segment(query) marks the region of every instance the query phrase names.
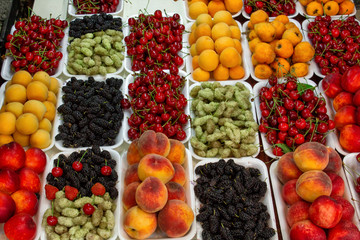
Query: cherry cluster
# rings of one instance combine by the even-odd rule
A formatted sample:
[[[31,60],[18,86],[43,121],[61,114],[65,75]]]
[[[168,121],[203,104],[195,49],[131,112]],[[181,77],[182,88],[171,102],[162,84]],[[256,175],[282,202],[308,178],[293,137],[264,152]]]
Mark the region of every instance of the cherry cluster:
[[[133,112],[128,120],[130,128],[128,131],[128,137],[132,140],[137,139],[145,130],[153,130],[156,132],[161,132],[170,138],[174,138],[180,141],[184,140],[186,138],[186,134],[183,129],[184,125],[188,122],[189,116],[185,114],[185,108],[187,105],[187,100],[182,91],[185,85],[186,79],[176,74],[171,74],[160,71],[150,70],[145,74],[135,74],[134,82],[128,85],[129,94],[132,99],[131,101],[124,99],[121,102],[123,110],[124,109],[132,108]]]
[[[112,13],[116,11],[117,7],[119,4],[119,0],[73,0],[73,4],[76,8],[76,14],[95,14],[104,12],[105,13]]]
[[[15,23],[16,30],[11,34],[7,34],[5,46],[8,51],[7,55],[13,57],[14,59],[11,64],[13,71],[26,70],[32,74],[41,70],[46,71],[49,75],[53,75],[58,67],[63,55],[59,49],[61,40],[64,38],[64,30],[68,25],[68,21],[52,18],[47,20],[35,15],[34,15],[29,18],[20,20]]]
[[[271,1],[265,0],[244,0],[244,8],[245,12],[249,15],[254,12],[260,9],[266,11],[269,17],[275,17],[279,15],[286,15],[286,16],[295,14],[296,10],[295,11],[296,7],[294,0],[269,0]]]
[[[315,61],[320,68],[321,74],[326,75],[333,72],[344,74],[348,68],[355,65],[359,65],[360,59],[360,51],[359,47],[360,41],[359,34],[360,36],[360,26],[353,16],[345,19],[340,19],[332,20],[330,16],[317,16],[314,21],[309,23],[307,28],[308,32],[308,36],[315,48]]]
[[[127,55],[131,57],[132,61],[132,71],[145,71],[148,69],[153,69],[157,71],[169,69],[171,73],[176,75],[180,66],[183,64],[183,60],[177,53],[182,50],[182,35],[185,29],[184,25],[180,24],[180,15],[176,13],[171,16],[164,16],[160,10],[156,10],[153,15],[138,14],[140,15],[136,18],[129,18],[128,23],[130,27],[130,35],[125,37],[125,41],[127,48]]]
[[[294,151],[296,147],[305,142],[316,141],[325,145],[328,131],[334,129],[335,125],[334,121],[329,119],[327,112],[326,103],[324,98],[315,96],[313,87],[307,84],[300,83],[295,77],[288,77],[284,83],[278,83],[277,77],[271,77],[269,80],[270,87],[262,87],[259,95],[260,99],[261,123],[259,127],[259,131],[266,134],[267,142],[273,145],[273,155],[280,156],[284,154],[284,148]]]

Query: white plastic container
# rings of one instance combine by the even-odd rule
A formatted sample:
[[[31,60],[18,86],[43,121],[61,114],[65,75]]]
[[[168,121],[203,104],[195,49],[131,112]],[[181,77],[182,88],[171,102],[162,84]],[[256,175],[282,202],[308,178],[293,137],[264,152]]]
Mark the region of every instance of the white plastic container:
[[[69,26],[66,30],[64,39],[66,44],[65,47],[66,45],[65,49],[66,53],[64,61],[65,65],[66,65],[67,65],[69,60],[68,56],[67,47],[70,45],[69,40]],[[89,76],[85,75],[74,75],[68,72],[66,66],[63,67],[63,73],[68,77],[70,77],[85,78]],[[124,59],[121,66],[117,71],[113,73],[109,73],[104,76],[106,76],[113,75],[117,75],[119,74],[123,71],[124,67],[124,63],[125,61],[126,60]],[[114,18],[120,18],[122,19],[122,23],[124,26],[123,18],[119,16],[114,16]],[[93,75],[93,77],[105,77],[99,74],[97,75]],[[123,46],[125,46],[124,37],[122,40]],[[124,57],[125,58],[125,49],[123,53]],[[124,31],[124,27],[122,27],[123,32]],[[70,27],[70,22],[69,25]],[[82,16],[81,18],[83,18]]]
[[[260,125],[261,117],[260,101],[259,94],[262,87],[269,87],[269,85],[267,81],[263,81],[256,84],[253,89],[253,92],[255,96],[255,100],[256,112],[258,118],[258,122]],[[260,133],[265,154],[270,157],[273,158],[279,158],[279,156],[275,156],[272,151],[272,145],[268,143],[265,133]],[[332,132],[326,136],[326,145],[327,145],[335,149],[334,142],[333,138],[335,137]],[[316,83],[310,80],[307,80],[302,78],[298,78],[298,82],[308,84],[315,87],[316,87]],[[315,96],[320,96],[320,92],[318,88],[315,88]],[[329,107],[327,103],[326,106],[328,113],[329,111]],[[331,116],[329,116],[330,118],[331,120]]]
[[[186,181],[184,186],[186,197],[186,202],[192,210],[194,214],[194,221],[192,224],[190,229],[185,236],[177,238],[170,238],[165,235],[158,227],[156,231],[147,239],[152,240],[156,239],[159,240],[169,240],[173,239],[180,240],[188,240],[192,239],[195,235],[196,231],[195,206],[195,197],[193,187],[193,169],[192,160],[190,152],[186,148],[186,154],[187,158],[182,166],[184,167],[187,181]],[[123,207],[122,200],[122,196],[124,192],[125,187],[124,186],[124,181],[125,173],[129,166],[126,159],[126,152],[122,155],[121,160],[123,164],[122,168],[118,171],[119,179],[121,183],[119,187],[118,186],[119,193],[118,208],[120,209],[119,220],[120,218],[119,225],[120,223],[119,230],[119,238],[122,240],[131,240],[132,238],[128,236],[123,227],[124,217],[126,212]]]
[[[42,240],[46,240],[47,238],[45,230],[46,229],[41,226],[42,219],[44,214],[48,208],[51,208],[51,201],[49,201],[46,197],[44,189],[45,184],[47,184],[46,177],[48,173],[51,173],[52,168],[56,166],[53,165],[53,161],[59,157],[59,155],[64,154],[65,156],[69,156],[72,152],[73,151],[70,152],[60,152],[54,155],[48,163],[44,172],[43,180],[44,183],[42,189],[43,191],[41,195],[41,204],[39,205],[39,209],[40,215],[39,213],[38,232],[40,229],[41,239]],[[115,219],[115,226],[113,230],[113,236],[108,240],[113,240],[117,239],[118,235],[119,227],[120,210],[121,206],[118,205],[114,213]],[[115,171],[116,170],[118,174],[120,173],[122,168],[121,159],[119,153],[113,150],[101,148],[101,150],[107,150],[110,154],[112,158],[113,159],[117,162]],[[116,184],[116,189],[120,189],[121,181],[119,177],[118,180]],[[117,203],[121,195],[119,194],[118,198],[114,201]],[[81,151],[79,150],[74,150],[77,151]]]
[[[134,72],[132,69],[132,62],[131,58],[127,53],[127,48],[126,44],[124,44],[125,48],[125,55],[124,64],[125,69],[128,73],[132,73]],[[185,53],[186,50],[185,49],[184,43],[185,31],[183,34],[182,44],[183,48],[178,52],[178,56],[182,58],[184,61],[182,65],[180,67],[179,65],[179,70],[183,69],[185,65],[186,58],[188,58]],[[128,24],[126,24],[123,28],[124,37],[129,36],[130,32],[130,28]],[[182,17],[180,14],[180,18],[179,22],[180,24],[184,24],[184,22]],[[128,18],[133,18],[137,19],[138,15],[133,15]],[[166,17],[167,16],[171,16],[175,13],[167,13]]]
[[[123,139],[124,139],[126,143],[131,144],[132,140],[128,137],[128,131],[130,127],[127,121],[130,117],[133,112],[132,109],[129,109],[124,111],[123,133]],[[185,111],[184,111],[186,115],[190,115],[190,110],[189,93],[189,84],[188,80],[186,80],[182,93],[186,98],[188,101],[186,108],[185,106]],[[180,142],[185,143],[190,139],[191,130],[190,129],[190,120],[188,120],[188,122],[184,125],[183,126],[183,130],[184,130],[186,134],[186,138],[182,141]],[[125,83],[126,87],[126,92],[123,94],[129,95],[129,93],[128,88],[129,84],[134,82],[134,76],[130,74],[129,74],[126,79]],[[184,77],[186,77],[186,73],[184,71],[180,70],[179,71],[179,76]]]
[[[298,15],[299,11],[298,10],[298,6],[295,5],[295,13],[287,16],[291,19],[294,18]],[[247,14],[243,9],[242,14],[246,19],[250,19],[250,15],[248,14]],[[270,22],[271,21],[275,19],[277,17],[269,17]],[[296,5],[297,3],[297,1],[293,1],[295,2]]]
[[[306,7],[302,5],[299,1],[296,1],[296,9],[298,9],[299,14],[300,14],[306,18],[307,19],[311,18],[313,19],[317,16],[312,16],[307,14],[306,11]],[[337,19],[344,18],[348,16],[355,16],[356,12],[356,7],[354,7],[354,10],[351,14],[347,15],[336,15],[330,17],[333,19]]]
[[[59,65],[54,74],[49,76],[51,76],[56,78],[62,73],[65,63],[65,59],[67,56],[67,52],[66,48],[67,46],[68,30],[68,26],[64,31],[65,35],[63,39],[61,41],[59,46],[60,48],[59,50],[63,55],[62,59],[59,61]],[[15,72],[14,73],[11,69],[11,63],[14,57],[6,56],[3,62],[1,72],[1,77],[5,80],[11,80],[11,79]],[[11,35],[16,30],[14,24],[11,30]],[[6,53],[10,52],[7,49]]]
[[[69,0],[68,10],[68,14],[71,16],[76,17],[80,17],[94,15],[92,14],[76,14],[76,7],[74,5],[72,0]],[[117,7],[115,12],[109,13],[106,14],[117,15],[118,15],[122,12],[123,8],[123,0],[119,0],[119,3]]]
[[[185,44],[184,48],[187,49],[188,56],[185,58],[187,72],[190,73],[189,78],[190,79],[192,83],[198,83],[198,81],[194,80],[192,76],[192,74],[194,70],[192,66],[192,58],[190,54],[190,49],[189,36],[191,31],[191,27],[194,23],[195,22],[191,22],[186,24],[185,28],[187,32],[184,35]],[[236,80],[229,79],[229,81],[247,80],[250,76],[248,58],[249,53],[246,51],[249,51],[247,42],[244,35],[242,35],[241,38],[240,42],[242,46],[242,53],[241,55],[242,63],[245,73],[244,77],[240,79],[234,79]],[[236,21],[241,32],[243,33],[243,30],[241,25],[240,22]],[[216,81],[211,74],[209,81]]]
[[[246,58],[250,61],[248,65],[250,70],[251,76],[254,80],[260,82],[267,81],[267,79],[261,79],[256,77],[255,74],[255,67],[252,65],[251,60],[252,54],[249,48],[249,43],[247,39],[247,37],[243,37],[246,39],[246,44],[244,48],[248,49],[245,51],[247,54]],[[308,73],[307,75],[302,78],[305,78],[310,79],[313,75],[313,68],[311,65],[311,60],[309,63],[310,65],[308,69]],[[289,19],[289,22],[291,22],[295,24],[299,29],[301,32],[301,26],[298,21],[297,21],[293,19]],[[243,31],[241,32],[246,32],[249,30],[247,26],[248,26],[249,21],[248,21],[243,24]],[[303,41],[305,41],[304,39],[304,35],[303,37]]]
[[[352,177],[359,177],[360,171],[360,163],[356,160],[356,156],[360,153],[352,153],[347,155],[346,155],[343,160],[344,171],[346,176],[347,182],[346,187],[347,185],[350,190],[350,192],[352,196],[352,204],[355,205],[355,210],[357,214],[357,225],[359,229],[360,227],[360,194],[355,191],[355,186],[356,188],[355,181],[357,180]]]
[[[250,95],[251,110],[253,115],[254,121],[257,122],[255,110],[255,105],[254,101],[251,101],[251,100],[254,96],[254,94],[252,88],[250,84],[244,81],[240,82],[250,91]],[[210,158],[202,157],[196,154],[190,142],[189,145],[189,149],[193,157],[196,159],[204,161],[215,161],[219,159],[221,157]],[[257,132],[255,136],[256,140],[254,144],[259,146],[257,151],[254,155],[250,156],[254,158],[260,153],[260,147],[259,132]],[[234,86],[236,83],[236,81],[220,81],[219,83],[223,86],[230,85]],[[201,83],[195,83],[190,86],[189,93],[190,93],[192,89],[196,86],[201,86]],[[190,115],[193,120],[196,116],[192,110],[190,110]],[[228,158],[224,158],[227,160],[228,159],[242,159],[247,158],[249,157],[239,158],[232,157]],[[195,136],[195,132],[194,128],[191,128],[191,136]],[[188,104],[191,105],[191,102]]]
[[[115,145],[109,146],[101,146],[102,148],[107,149],[114,149],[120,146],[123,142],[123,138],[124,124],[126,119],[125,116],[125,110],[124,112],[124,117],[122,121],[122,126],[121,126],[118,134],[115,140]],[[63,140],[54,140],[56,148],[60,150],[61,151],[78,151],[86,149],[90,147],[70,148],[64,147],[63,144]],[[62,119],[61,114],[57,114],[54,120],[55,121],[53,127],[54,131],[53,135],[55,136],[59,133],[58,128],[59,126],[63,124],[63,120]],[[93,78],[97,81],[106,81],[107,78],[112,78],[110,77],[119,78],[123,78],[117,75],[108,75],[105,77],[106,76],[98,77],[100,76],[96,76]],[[57,108],[64,103],[62,98],[64,94],[61,88],[60,87],[59,92],[58,103]],[[125,80],[123,80],[123,83],[120,89],[123,95],[125,96]],[[89,77],[77,77],[78,80],[83,80],[87,81]],[[63,86],[66,86],[66,82],[70,81],[72,79],[68,79],[63,84]]]
[[[282,184],[278,179],[276,174],[276,170],[278,163],[278,161],[276,161],[271,164],[270,169],[270,177],[273,191],[274,195],[274,201],[276,205],[277,213],[279,220],[279,224],[281,228],[282,238],[284,240],[290,240],[290,229],[287,223],[286,216],[287,211],[290,206],[287,205],[283,199],[281,195],[282,188]],[[339,174],[340,177],[342,177],[345,183],[345,189],[344,198],[349,201],[352,205],[357,205],[359,204],[354,201],[352,201],[352,196],[351,196],[348,184],[346,182],[346,178],[342,169]],[[355,213],[353,220],[353,222],[359,229],[359,219]]]
[[[261,173],[260,177],[261,181],[266,182],[267,186],[267,190],[265,196],[263,197],[261,202],[266,205],[270,218],[267,225],[275,230],[275,235],[270,239],[273,240],[278,239],[278,236],[274,208],[273,199],[272,201],[270,182],[267,168],[264,162],[256,158],[247,157],[240,159],[234,159],[234,162],[239,165],[243,166],[247,168],[254,168],[258,169]],[[197,239],[202,240],[202,228],[201,224],[197,221]],[[213,163],[219,161],[219,159],[215,160],[203,161],[198,162],[194,169],[198,167],[209,163]],[[196,197],[196,216],[199,212],[201,205],[200,201]],[[195,175],[194,174],[194,182],[201,176]]]

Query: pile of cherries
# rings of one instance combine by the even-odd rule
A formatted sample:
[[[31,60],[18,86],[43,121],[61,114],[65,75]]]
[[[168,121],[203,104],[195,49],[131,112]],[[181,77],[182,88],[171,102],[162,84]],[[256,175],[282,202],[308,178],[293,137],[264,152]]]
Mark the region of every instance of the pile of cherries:
[[[267,142],[273,146],[273,155],[280,156],[284,154],[284,143],[292,152],[298,146],[305,142],[314,141],[319,142],[326,145],[326,136],[330,130],[334,129],[335,125],[333,120],[330,120],[327,112],[326,103],[324,98],[315,96],[314,90],[310,85],[299,83],[295,77],[288,77],[284,83],[278,83],[277,77],[271,77],[269,80],[270,87],[262,87],[259,94],[260,100],[261,119],[259,129],[259,131],[266,134]]]
[[[123,109],[128,109],[131,107],[133,112],[128,120],[129,127],[128,134],[129,139],[134,140],[138,138],[145,130],[152,130],[164,133],[167,137],[179,140],[180,141],[186,139],[186,134],[183,129],[184,125],[188,122],[189,116],[185,114],[185,108],[187,105],[187,100],[182,91],[186,82],[185,78],[181,77],[177,74],[166,73],[163,71],[148,70],[145,74],[141,73],[135,74],[134,82],[129,84],[128,88],[131,101],[124,99],[121,102]]]
[[[119,4],[119,0],[73,0],[73,5],[75,6],[76,10],[76,14],[95,14],[104,12],[105,13],[112,13],[116,11],[117,7]]]
[[[312,43],[315,49],[315,61],[320,68],[321,74],[326,75],[333,72],[344,74],[348,68],[355,65],[359,65],[360,59],[360,51],[359,47],[360,41],[360,27],[359,22],[356,21],[354,17],[348,17],[345,19],[340,19],[332,20],[330,16],[317,16],[314,21],[310,22],[307,28],[308,32],[308,36]]]
[[[15,23],[16,30],[11,34],[7,34],[5,47],[8,51],[6,55],[13,58],[11,66],[14,71],[25,70],[32,74],[38,71],[45,71],[51,75],[53,75],[58,67],[59,63],[63,56],[61,49],[60,43],[64,36],[64,30],[68,25],[68,21],[52,18],[47,20],[35,15],[34,15],[29,18],[20,20]]]
[[[178,74],[178,68],[182,65],[184,61],[178,54],[182,49],[182,35],[185,29],[184,25],[180,23],[180,15],[176,13],[171,16],[164,16],[160,10],[156,10],[153,15],[138,14],[140,15],[136,18],[129,18],[128,23],[130,27],[130,35],[125,37],[125,41],[127,48],[127,54],[132,60],[132,71],[145,71],[148,69],[153,69],[158,71],[166,69],[170,69],[171,74]]]
[[[294,0],[269,0],[271,1],[265,0],[244,0],[244,11],[249,15],[254,12],[260,9],[266,11],[269,17],[275,17],[279,15],[286,15],[286,16],[295,14],[296,10],[296,5]]]

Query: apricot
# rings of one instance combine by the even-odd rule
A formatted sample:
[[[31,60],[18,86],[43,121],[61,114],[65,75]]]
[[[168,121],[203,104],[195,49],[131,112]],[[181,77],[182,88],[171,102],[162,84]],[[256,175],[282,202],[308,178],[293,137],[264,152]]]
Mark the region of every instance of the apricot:
[[[215,41],[219,38],[224,36],[231,37],[231,31],[229,25],[223,22],[218,23],[213,25],[211,33],[212,33],[211,38]]]
[[[307,220],[309,219],[309,212],[310,203],[300,200],[292,205],[290,207],[287,211],[286,218],[288,225],[291,227],[296,223],[300,221]]]
[[[138,176],[138,163],[132,165],[130,165],[126,171],[125,174],[124,180],[125,186],[129,185],[130,183],[140,181],[139,177]]]
[[[43,83],[39,81],[32,81],[27,87],[26,91],[26,95],[29,100],[38,100],[42,102],[46,100],[48,97],[48,90],[47,86]]]
[[[327,149],[329,153],[329,162],[325,169],[323,171],[327,172],[329,171],[333,172],[337,174],[339,173],[342,167],[342,160],[340,156],[333,148],[329,147],[327,147]]]
[[[30,144],[32,147],[36,147],[42,149],[47,148],[51,143],[50,133],[47,131],[43,129],[38,129],[37,131],[30,136]]]
[[[296,193],[296,185],[297,179],[292,179],[284,184],[282,188],[282,192],[281,192],[283,200],[286,202],[284,203],[291,205],[299,201],[301,201],[301,197]]]
[[[14,114],[10,112],[4,112],[0,113],[0,134],[7,135],[9,135],[15,132],[16,120],[16,118]]]
[[[278,178],[283,184],[293,179],[298,179],[302,173],[296,165],[294,161],[293,154],[293,152],[289,152],[285,154],[279,159],[278,164],[276,169],[276,173]]]
[[[23,111],[25,113],[31,113],[35,115],[37,117],[38,121],[41,121],[43,119],[44,115],[47,110],[45,105],[41,102],[37,100],[29,100],[24,104]]]
[[[183,186],[175,182],[169,182],[165,185],[168,191],[168,200],[177,199],[177,200],[181,200],[185,202],[186,202],[186,197],[185,190]]]
[[[328,164],[329,160],[329,154],[327,149],[326,146],[316,142],[308,142],[303,144],[296,148],[293,155],[295,164],[301,171],[305,172],[311,170],[321,170],[325,169]]]
[[[208,12],[208,8],[206,4],[202,2],[193,2],[189,7],[189,14],[190,18],[195,19],[201,14],[207,14]]]
[[[22,103],[18,102],[11,102],[5,105],[5,110],[6,112],[10,112],[14,114],[17,119],[23,112],[23,107],[24,105]]]
[[[140,180],[142,181],[151,176],[159,178],[164,184],[170,181],[173,177],[175,173],[175,170],[173,166],[170,161],[166,158],[160,155],[156,154],[148,154],[141,159],[138,166],[138,175]]]
[[[56,112],[56,108],[54,104],[52,102],[48,101],[44,101],[43,104],[45,105],[46,109],[46,111],[44,115],[44,118],[47,118],[51,123],[54,120]]]
[[[20,115],[18,119],[16,121],[16,130],[20,132],[20,133],[24,135],[28,135],[34,133],[38,130],[38,127],[39,123],[37,118],[34,114],[30,113],[25,113],[21,115]]]
[[[168,199],[168,192],[166,187],[164,183],[159,179],[155,177],[148,177],[137,187],[135,195],[136,202],[141,209],[146,212],[150,213],[154,213],[162,209],[165,205]]]
[[[124,209],[127,210],[131,208],[132,207],[137,205],[135,197],[136,190],[137,188],[140,184],[140,182],[132,182],[132,183],[126,186],[124,190],[123,196],[122,197],[122,201]]]
[[[219,11],[214,14],[213,19],[213,23],[216,24],[220,22],[224,22],[228,25],[231,25],[232,23],[233,18],[230,12],[222,10],[223,11]]]
[[[139,239],[143,239],[147,238],[152,234],[154,233],[157,227],[157,221],[156,214],[152,213],[147,213],[137,206],[135,206],[131,208],[125,213],[123,224],[125,232],[132,238]]]
[[[140,162],[142,156],[139,151],[138,144],[139,139],[134,139],[136,140],[132,141],[128,149],[127,154],[127,161],[129,165]]]
[[[50,77],[50,82],[49,91],[51,91],[55,96],[58,92],[59,88],[60,87],[59,82],[56,78],[52,77]],[[56,104],[55,102],[54,104]]]
[[[48,91],[48,97],[46,101],[52,102],[56,107],[57,102],[57,98],[55,94],[51,91]]]
[[[323,228],[327,228],[328,229],[336,226],[339,222],[342,216],[342,206],[329,196],[320,196],[312,203],[309,209],[309,217],[312,222],[318,226]]]
[[[41,82],[48,88],[49,88],[51,79],[50,78],[49,74],[44,71],[40,71],[36,72],[33,76],[32,82],[33,81],[37,81]]]
[[[235,47],[235,45],[234,40],[230,37],[220,37],[222,38],[218,38],[215,42],[215,44],[214,46],[215,50],[219,55],[225,48],[230,47]]]
[[[290,239],[293,240],[303,240],[307,239],[316,240],[327,240],[325,231],[321,228],[312,223],[310,220],[304,220],[296,223],[291,227],[290,232]]]
[[[340,110],[343,107],[349,105],[353,105],[353,95],[352,93],[343,91],[336,95],[333,101],[333,106],[336,112]]]
[[[152,153],[161,155],[165,157],[169,154],[170,150],[170,142],[166,135],[162,133],[154,133],[156,132],[151,130],[145,132],[140,136],[138,144],[139,152],[142,156]]]
[[[224,67],[231,68],[241,64],[241,57],[237,50],[233,47],[227,47],[221,52],[220,57],[220,62]]]
[[[211,34],[211,27],[206,23],[202,23],[198,25],[197,26],[195,29],[195,38],[198,39],[203,36],[209,36],[210,38]]]
[[[329,176],[332,182],[332,191],[330,195],[331,197],[338,196],[342,197],[344,194],[345,188],[345,184],[343,179],[338,175],[332,172],[327,172],[326,174]]]
[[[14,137],[13,139],[12,135],[0,135],[0,146],[5,145],[3,144],[7,144],[14,141]]]
[[[209,72],[215,70],[217,67],[219,63],[219,57],[217,53],[213,50],[207,49],[203,51],[202,51],[199,56],[199,60],[198,62],[199,66],[201,69]]]
[[[17,84],[12,84],[6,89],[5,94],[5,102],[9,103],[10,102],[16,102],[25,103],[26,99],[27,101],[26,89],[23,85]]]
[[[39,123],[39,129],[43,129],[49,132],[50,133],[52,129],[52,125],[50,121],[46,118],[43,118]]]
[[[296,191],[299,196],[306,201],[311,202],[312,202],[320,196],[324,195],[329,196],[330,196],[332,189],[332,183],[330,178],[327,174],[322,171],[316,170],[312,170],[305,172],[301,175],[297,181],[296,187]]]
[[[18,143],[23,147],[29,146],[30,142],[30,135],[26,135],[19,133],[21,132],[15,131],[13,135],[14,141]]]
[[[177,140],[173,139],[169,139],[170,143],[170,151],[168,155],[167,154],[167,159],[171,161],[169,162],[183,164],[187,158],[186,151],[184,144]]]
[[[203,13],[205,14],[200,14],[196,19],[196,24],[197,26],[203,23],[205,23],[209,25],[211,27],[213,26],[213,22],[212,18],[209,14]]]
[[[12,84],[20,84],[24,86],[25,87],[32,81],[32,77],[30,73],[24,70],[20,70],[20,71],[15,72],[11,80],[12,82]]]
[[[183,186],[185,186],[184,185],[186,181],[186,175],[185,170],[181,165],[177,163],[173,163],[173,168],[174,166],[175,172],[174,177],[169,181],[172,182],[176,182]]]

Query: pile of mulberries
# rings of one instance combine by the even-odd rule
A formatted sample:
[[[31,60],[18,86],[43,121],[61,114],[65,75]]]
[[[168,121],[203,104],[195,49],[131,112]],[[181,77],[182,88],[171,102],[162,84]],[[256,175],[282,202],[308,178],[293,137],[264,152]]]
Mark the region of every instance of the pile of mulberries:
[[[67,157],[62,153],[53,163],[53,167],[57,166],[63,169],[63,176],[55,178],[50,171],[47,176],[46,179],[49,184],[56,187],[61,190],[68,185],[79,190],[79,194],[90,197],[92,194],[91,187],[98,182],[102,184],[112,199],[116,199],[118,195],[118,191],[116,188],[116,183],[118,179],[118,175],[116,170],[115,170],[117,162],[112,158],[110,153],[106,150],[101,151],[101,150],[98,146],[94,146],[91,148],[77,152],[73,152]],[[101,168],[106,165],[110,166],[112,170],[110,176],[105,176],[101,174]],[[81,160],[83,166],[82,170],[78,172],[73,169],[72,166],[73,162]]]
[[[69,36],[72,37],[79,38],[83,35],[87,33],[92,33],[102,31],[104,31],[108,29],[112,29],[118,31],[122,31],[122,22],[121,18],[114,18],[112,15],[108,14],[103,13],[99,14],[95,14],[90,16],[85,16],[84,18],[80,19],[78,18],[71,22],[70,23]]]
[[[200,176],[197,180],[194,188],[196,196],[202,204],[196,219],[203,227],[202,236],[204,240],[219,240],[223,239],[228,240],[238,239],[249,240],[262,240],[269,239],[276,234],[273,228],[268,227],[268,221],[270,218],[267,208],[261,201],[267,190],[267,184],[258,178],[261,174],[259,170],[254,168],[246,168],[235,163],[233,159],[226,161],[222,159],[215,163],[209,163],[199,166],[195,169],[195,173]]]
[[[64,103],[58,107],[58,111],[62,116],[63,123],[58,128],[59,133],[55,137],[56,141],[63,140],[63,146],[68,148],[89,147],[94,145],[103,146],[110,146],[115,144],[115,138],[118,136],[124,115],[120,102],[124,98],[120,89],[124,81],[119,78],[109,78],[105,81],[95,81],[93,77],[89,77],[87,81],[76,79],[74,76],[66,85],[62,87],[63,95],[62,99]]]

